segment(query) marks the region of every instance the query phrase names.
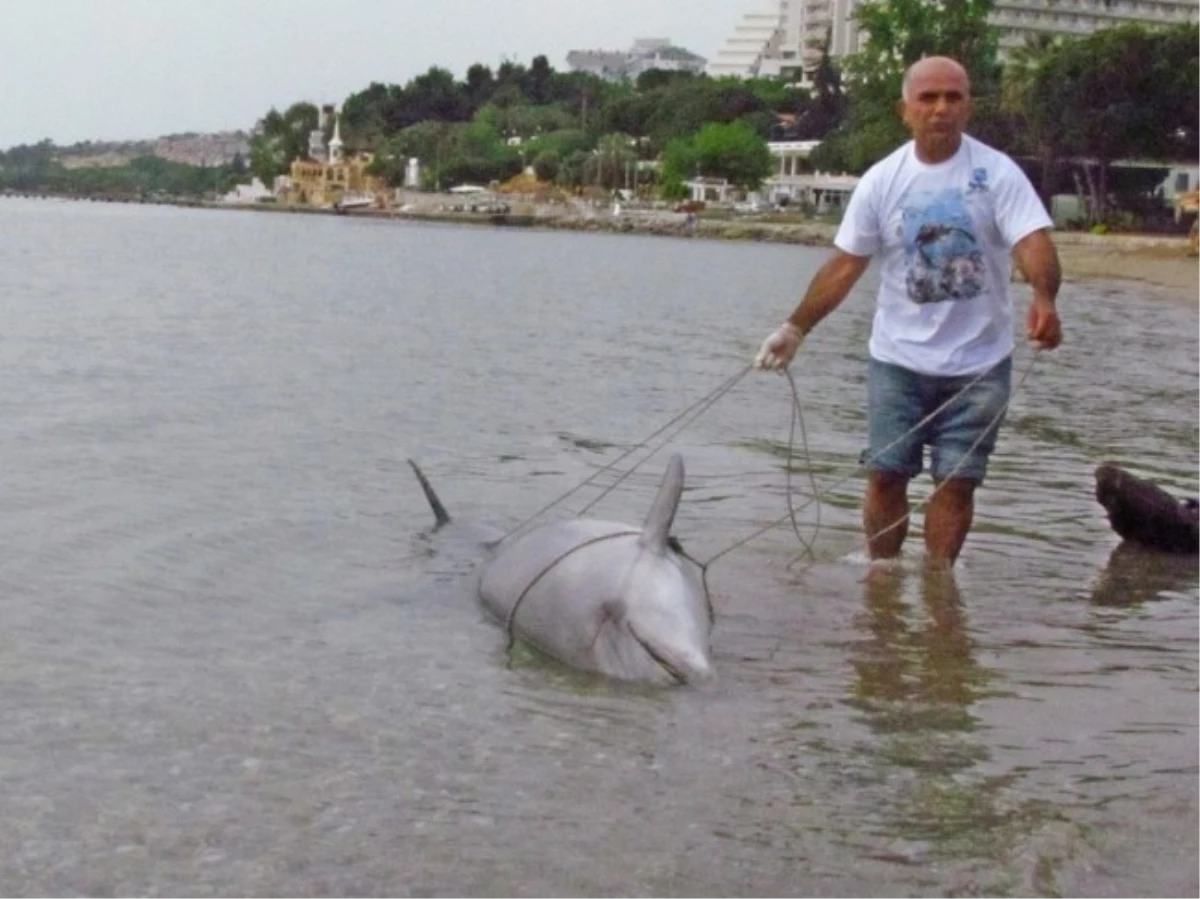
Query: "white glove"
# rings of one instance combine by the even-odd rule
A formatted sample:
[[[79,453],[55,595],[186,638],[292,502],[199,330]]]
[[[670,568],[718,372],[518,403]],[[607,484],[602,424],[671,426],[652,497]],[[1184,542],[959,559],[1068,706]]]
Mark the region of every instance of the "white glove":
[[[764,341],[754,361],[755,368],[770,370],[783,370],[789,365],[803,341],[804,333],[790,321],[786,321]]]

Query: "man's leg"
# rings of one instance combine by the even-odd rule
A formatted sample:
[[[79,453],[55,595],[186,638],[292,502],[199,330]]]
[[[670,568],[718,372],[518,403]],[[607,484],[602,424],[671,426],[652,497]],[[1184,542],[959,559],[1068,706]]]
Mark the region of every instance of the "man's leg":
[[[932,452],[932,474],[938,487],[926,508],[925,521],[925,539],[928,558],[933,565],[952,566],[958,558],[973,522],[975,489],[985,479],[989,458],[996,445],[998,432],[1005,415],[1011,392],[1011,358],[1007,358],[981,378],[946,379],[941,388],[947,397],[958,394],[957,399],[933,423],[931,436]]]
[[[973,518],[973,496],[976,485],[972,479],[954,477],[941,482],[927,505],[925,513],[925,538],[926,550],[929,561],[936,565],[952,566],[958,557],[971,526]]]
[[[898,556],[908,531],[908,520],[909,506],[907,494],[908,476],[882,471],[869,471],[863,505],[863,523],[868,545],[868,552],[871,560],[892,559]]]

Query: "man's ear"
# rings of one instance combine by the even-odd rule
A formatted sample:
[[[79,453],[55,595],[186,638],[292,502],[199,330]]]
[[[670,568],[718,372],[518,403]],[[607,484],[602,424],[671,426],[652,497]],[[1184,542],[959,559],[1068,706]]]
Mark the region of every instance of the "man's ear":
[[[901,121],[907,124],[906,113],[906,103],[903,99],[896,101],[896,109],[897,115]]]

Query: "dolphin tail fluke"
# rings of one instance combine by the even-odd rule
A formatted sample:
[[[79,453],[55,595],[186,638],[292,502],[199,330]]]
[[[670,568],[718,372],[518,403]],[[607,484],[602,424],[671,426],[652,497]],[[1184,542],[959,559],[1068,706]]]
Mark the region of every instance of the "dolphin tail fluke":
[[[646,549],[659,555],[665,555],[668,545],[669,535],[681,496],[684,482],[684,467],[682,457],[678,454],[673,454],[670,459],[660,487],[643,526],[640,542]]]
[[[415,461],[409,458],[408,463],[412,468],[422,488],[436,518],[436,527],[440,527],[450,522],[450,518],[443,505],[427,479]]]

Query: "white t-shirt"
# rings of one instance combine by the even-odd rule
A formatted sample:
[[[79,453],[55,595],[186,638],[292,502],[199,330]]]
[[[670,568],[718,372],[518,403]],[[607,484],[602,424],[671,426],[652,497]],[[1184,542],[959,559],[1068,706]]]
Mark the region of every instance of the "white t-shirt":
[[[854,191],[834,242],[841,250],[862,257],[882,252],[881,282],[869,346],[871,357],[926,374],[962,375],[983,372],[1013,352],[1013,307],[1009,292],[1013,245],[1033,231],[1051,227],[1053,223],[1025,174],[1009,157],[966,135],[953,158],[932,166],[918,161],[911,141],[868,169]]]

